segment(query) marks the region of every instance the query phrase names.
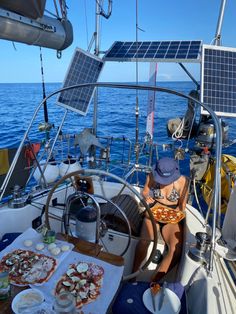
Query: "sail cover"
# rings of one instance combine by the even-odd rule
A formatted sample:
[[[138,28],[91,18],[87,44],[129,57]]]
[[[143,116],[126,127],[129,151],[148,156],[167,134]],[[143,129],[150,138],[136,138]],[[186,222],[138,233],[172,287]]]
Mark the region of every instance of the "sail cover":
[[[47,0],[20,0],[14,1],[4,0],[0,0],[0,8],[14,12],[29,18],[36,19],[42,17],[44,12],[46,1]]]

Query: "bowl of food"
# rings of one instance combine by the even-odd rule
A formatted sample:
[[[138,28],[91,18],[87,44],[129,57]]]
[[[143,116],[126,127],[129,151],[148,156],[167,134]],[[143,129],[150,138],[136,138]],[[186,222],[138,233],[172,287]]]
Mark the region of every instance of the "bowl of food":
[[[12,309],[15,314],[22,314],[27,312],[32,313],[35,308],[41,305],[44,301],[44,295],[40,290],[36,289],[27,289],[20,292],[20,293],[16,295],[12,302]]]

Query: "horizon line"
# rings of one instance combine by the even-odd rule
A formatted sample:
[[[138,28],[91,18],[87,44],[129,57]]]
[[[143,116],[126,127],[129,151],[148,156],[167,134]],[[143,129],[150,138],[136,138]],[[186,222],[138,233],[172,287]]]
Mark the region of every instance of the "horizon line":
[[[187,83],[190,82],[194,83],[193,81],[189,80],[172,80],[174,81],[166,80],[159,80],[161,81],[156,81],[157,84],[158,82],[165,83],[178,83],[183,82]],[[0,82],[0,84],[42,84],[42,82]],[[119,81],[113,81],[111,82],[103,81],[98,83],[117,83],[121,84],[124,83],[129,83],[136,84],[136,82],[134,81],[125,81],[127,82]],[[45,84],[63,84],[63,82],[45,82]],[[148,81],[139,81],[138,84],[141,83],[148,83]]]

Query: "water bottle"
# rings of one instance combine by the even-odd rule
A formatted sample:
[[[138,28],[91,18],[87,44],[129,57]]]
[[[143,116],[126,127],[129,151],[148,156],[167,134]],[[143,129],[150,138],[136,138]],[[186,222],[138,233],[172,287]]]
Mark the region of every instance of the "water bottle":
[[[76,314],[76,308],[75,297],[69,292],[65,291],[56,296],[53,308],[56,314]]]

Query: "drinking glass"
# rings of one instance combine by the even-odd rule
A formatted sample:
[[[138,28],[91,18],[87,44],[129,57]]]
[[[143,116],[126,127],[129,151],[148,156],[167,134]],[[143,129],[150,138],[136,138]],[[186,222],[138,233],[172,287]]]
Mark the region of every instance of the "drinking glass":
[[[74,314],[76,313],[76,309],[75,298],[70,292],[65,291],[56,296],[53,307],[55,312],[58,314],[66,314],[71,313],[69,314]]]

